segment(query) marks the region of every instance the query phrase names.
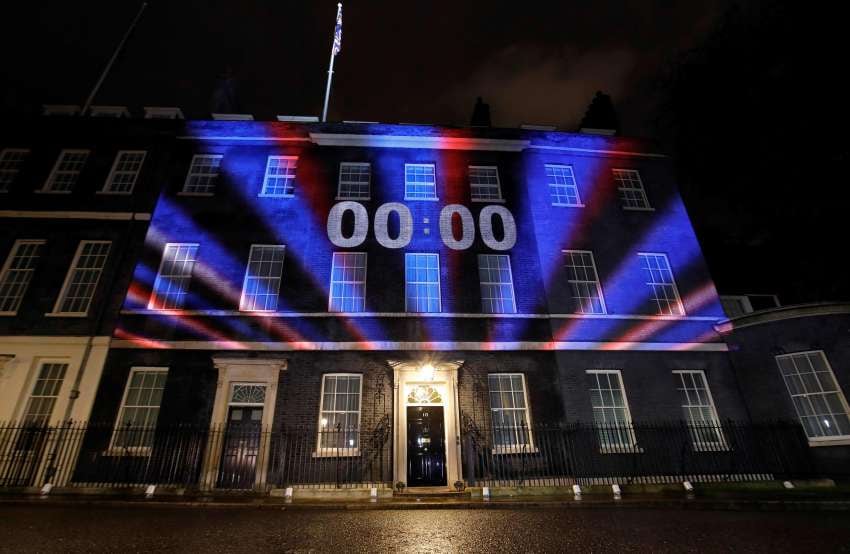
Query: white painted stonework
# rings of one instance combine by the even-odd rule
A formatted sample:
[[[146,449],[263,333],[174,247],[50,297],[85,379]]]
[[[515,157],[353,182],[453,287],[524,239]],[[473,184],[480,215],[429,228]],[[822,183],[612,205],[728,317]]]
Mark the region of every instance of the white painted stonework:
[[[0,341],[0,421],[18,421],[24,416],[29,398],[36,381],[42,363],[66,363],[68,366],[49,420],[49,425],[56,425],[69,419],[76,421],[86,421],[90,416],[95,394],[98,388],[110,342],[109,337],[71,336],[67,337],[27,336],[1,336]],[[86,361],[82,368],[84,357]],[[89,351],[86,358],[87,347]]]
[[[394,404],[393,471],[393,483],[400,482],[407,483],[407,406],[422,404],[407,401],[412,390],[421,385],[433,387],[440,395],[442,401],[429,404],[443,406],[446,450],[446,463],[447,487],[451,487],[454,482],[462,479],[460,439],[460,424],[458,400],[458,371],[463,361],[429,362],[434,368],[433,376],[429,376],[420,370],[427,362],[404,361],[389,361],[394,370],[393,399]]]

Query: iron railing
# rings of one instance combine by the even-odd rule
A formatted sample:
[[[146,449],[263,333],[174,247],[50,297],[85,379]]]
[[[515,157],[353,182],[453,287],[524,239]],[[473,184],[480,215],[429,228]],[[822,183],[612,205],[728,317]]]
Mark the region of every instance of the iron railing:
[[[181,488],[248,490],[293,487],[317,487],[390,486],[392,477],[389,417],[385,417],[371,430],[335,428],[319,430],[315,428],[267,429],[256,426],[161,426],[156,428],[120,427],[74,422],[53,426],[34,426],[0,422],[0,487],[39,487],[46,483],[71,487],[119,487],[152,485]]]
[[[684,422],[642,423],[603,426],[581,423],[531,426],[509,431],[481,426],[464,416],[463,444],[464,474],[467,483],[485,486],[553,486],[611,484],[731,481],[802,478],[814,477],[817,473],[813,466],[806,437],[800,425],[794,422],[752,423],[727,422],[696,426]]]

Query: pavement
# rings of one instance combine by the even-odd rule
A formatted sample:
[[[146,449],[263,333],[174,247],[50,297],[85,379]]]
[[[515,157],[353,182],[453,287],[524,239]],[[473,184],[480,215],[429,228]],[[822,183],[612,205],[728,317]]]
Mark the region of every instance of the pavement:
[[[636,507],[629,509],[598,505],[593,509],[572,509],[555,504],[515,506],[500,504],[501,509],[469,510],[442,503],[442,509],[395,510],[391,509],[339,510],[317,507],[293,510],[294,505],[261,505],[266,509],[227,509],[216,503],[201,506],[150,504],[111,505],[48,501],[40,503],[0,503],[0,552],[133,552],[168,551],[216,553],[305,552],[524,552],[850,552],[850,512],[768,512],[700,510]]]

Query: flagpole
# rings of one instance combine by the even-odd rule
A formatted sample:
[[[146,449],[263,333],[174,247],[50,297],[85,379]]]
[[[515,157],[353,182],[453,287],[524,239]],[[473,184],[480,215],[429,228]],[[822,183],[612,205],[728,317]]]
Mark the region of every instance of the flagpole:
[[[327,81],[321,122],[326,122],[328,106],[330,92],[335,58],[337,50],[336,41],[336,37],[332,42],[332,46]],[[342,5],[342,3],[338,3],[337,21],[339,22]]]
[[[131,33],[135,27],[147,5],[146,1],[141,4],[139,10],[117,47],[105,68],[87,98],[80,114],[85,115],[94,99],[95,96],[110,70]]]

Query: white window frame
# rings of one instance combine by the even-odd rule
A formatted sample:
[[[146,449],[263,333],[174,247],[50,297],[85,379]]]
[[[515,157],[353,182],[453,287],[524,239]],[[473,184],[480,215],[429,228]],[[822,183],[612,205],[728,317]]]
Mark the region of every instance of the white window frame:
[[[778,371],[791,401],[792,406],[805,431],[805,425],[802,424],[802,416],[798,410],[794,401],[794,397],[807,397],[816,395],[823,396],[828,393],[822,392],[807,392],[796,395],[792,394],[785,377],[779,364],[779,358],[793,358],[797,356],[819,355],[821,359],[828,370],[832,379],[836,386],[836,391],[828,394],[836,394],[846,414],[850,417],[850,406],[826,354],[823,350],[809,350],[779,355],[775,356]],[[850,444],[850,434],[813,437],[806,433],[810,446],[844,445]],[[823,388],[818,378],[818,383],[822,390]]]
[[[480,287],[481,295],[482,313],[491,314],[512,314],[517,313],[517,308],[510,255],[505,254],[478,254],[479,283]],[[498,287],[509,286],[510,292],[510,309],[499,311],[488,311],[485,306],[484,289],[488,285]],[[483,258],[495,258],[506,261],[509,282],[504,282],[482,281],[480,273],[481,271],[481,263]]]
[[[720,451],[729,450],[711,391],[704,370],[672,370],[672,374],[676,376],[677,391],[680,395],[680,406],[685,414],[685,421],[691,431],[691,441],[696,451]],[[684,375],[697,376],[705,392],[708,402],[706,406],[695,404],[684,404],[682,397],[683,391],[681,387],[686,384],[682,381]],[[692,408],[701,408],[708,407],[711,414],[711,421],[708,427],[693,422],[690,415]],[[710,441],[701,440],[702,436],[707,430],[715,439]],[[700,429],[702,433],[698,435],[695,429]]]
[[[404,199],[410,201],[438,201],[437,187],[436,164],[432,163],[404,163]],[[422,197],[420,196],[411,196],[408,190],[408,168],[415,168],[417,167],[427,167],[432,169],[434,178],[433,187],[433,196]],[[409,183],[415,186],[415,182]]]
[[[96,294],[99,283],[108,262],[111,251],[112,241],[98,240],[82,240],[78,245],[75,255],[69,268],[66,274],[65,280],[58,296],[52,312],[48,314],[52,316],[73,317],[86,317]],[[74,274],[78,269],[78,263],[85,247],[87,244],[108,244],[102,267],[97,269],[97,277],[92,286],[92,291],[87,303],[86,311],[69,312],[61,311],[62,304],[64,304],[67,295],[72,284]]]
[[[268,382],[235,381],[230,383],[227,407],[261,407],[265,409],[265,401],[268,394]],[[263,402],[242,402],[234,401],[233,398],[234,391],[237,386],[245,386],[260,387],[264,389],[264,398]]]
[[[501,183],[498,166],[469,165],[468,168],[468,172],[470,192],[470,201],[476,203],[504,203],[505,201],[502,194]],[[495,185],[491,184],[473,184],[472,179],[473,170],[493,170],[495,173],[496,181]],[[474,191],[474,186],[487,189],[491,189],[495,188],[496,196],[492,198],[476,198]]]
[[[29,414],[33,401],[35,390],[41,375],[42,370],[45,365],[53,364],[60,365],[65,365],[65,369],[59,382],[59,386],[54,396],[47,396],[41,395],[37,398],[53,398],[53,403],[50,410],[50,413],[46,415],[46,420],[41,424],[49,426],[53,417],[56,407],[57,402],[62,395],[62,390],[65,385],[65,380],[71,367],[69,359],[51,358],[43,358],[38,360],[33,381],[29,389],[30,391],[20,417],[20,423],[25,426],[29,421]]]
[[[339,167],[339,174],[336,200],[365,200],[367,201],[371,199],[371,180],[372,174],[371,167],[371,163],[365,162],[340,162]],[[359,194],[343,193],[343,186],[362,186],[363,183],[355,181],[349,181],[343,180],[343,171],[344,167],[365,167],[369,168],[369,181],[366,183],[367,191],[365,195]]]
[[[223,161],[223,154],[195,154],[191,159],[185,180],[181,191],[177,194],[185,196],[214,196],[221,176],[221,165]],[[207,173],[196,173],[192,171],[196,161],[201,158],[218,159],[219,161],[215,174]],[[190,185],[190,181],[193,176],[203,176],[212,178],[212,190],[202,191],[187,190]]]
[[[407,252],[405,255],[404,276],[405,284],[405,312],[410,314],[431,313],[442,313],[442,301],[440,257],[438,253],[420,252]],[[436,257],[437,263],[437,280],[436,282],[438,294],[438,309],[436,312],[432,311],[411,311],[408,302],[408,287],[412,284],[410,283],[417,284],[423,283],[427,285],[434,284],[429,281],[408,281],[407,276],[407,265],[408,257],[413,255],[419,256],[422,255],[432,256]]]
[[[567,272],[567,281],[570,286],[572,297],[576,304],[575,309],[575,314],[590,315],[603,315],[607,314],[607,306],[598,271],[595,261],[595,257],[593,252],[589,250],[570,250],[566,249],[561,251],[564,256],[564,265]],[[583,284],[590,284],[591,281],[571,279],[569,273],[571,267],[566,260],[572,254],[589,255],[591,264],[595,278],[594,282],[601,307],[601,312],[591,311],[586,311],[580,302],[580,297],[577,296],[577,290],[573,288],[574,285]]]
[[[22,246],[31,244],[44,246],[47,240],[39,239],[21,239],[15,241],[7,257],[0,273],[0,286],[3,285],[10,271],[25,272],[29,275],[25,279],[25,283],[17,299],[13,310],[0,311],[0,316],[12,316],[16,315],[20,307],[31,282],[36,266],[26,269],[12,269],[11,266],[19,250]],[[40,253],[37,258],[41,257]],[[35,264],[39,261],[36,259]]]
[[[351,377],[355,376],[359,377],[359,397],[357,415],[357,433],[361,432],[363,401],[363,374],[352,372],[335,372],[322,374],[319,403],[319,412],[317,424],[317,437],[314,457],[345,457],[358,456],[360,452],[360,440],[362,440],[362,436],[358,436],[358,443],[356,447],[347,448],[325,447],[321,447],[321,435],[323,427],[323,413],[352,413],[349,411],[323,410],[325,387],[327,377]]]
[[[366,311],[366,292],[368,264],[368,252],[356,252],[342,251],[340,252],[333,252],[328,301],[328,311],[336,313],[354,313]],[[363,296],[362,294],[363,310],[346,311],[334,309],[334,298],[344,299],[346,297],[334,297],[334,284],[350,284],[356,287],[362,286]],[[338,256],[343,259],[349,255],[362,255],[364,263],[363,268],[363,281],[348,281],[346,280],[338,281],[334,279],[334,271],[337,267],[337,262]]]
[[[70,194],[79,181],[82,172],[89,160],[91,152],[89,149],[62,149],[43,187],[39,192],[50,194]],[[86,154],[82,164],[78,170],[71,171],[65,170],[60,171],[60,167],[64,159],[67,154]],[[54,188],[55,180],[60,173],[65,174],[74,174],[74,179],[70,186],[67,190],[57,190]]]
[[[169,371],[169,367],[153,366],[133,366],[130,371],[126,380],[124,390],[115,421],[109,447],[106,453],[108,455],[121,455],[125,453],[130,453],[137,456],[149,456],[151,451],[151,446],[132,446],[128,447],[122,446],[116,444],[119,435],[119,431],[125,410],[127,398],[134,374],[140,372],[149,372],[164,373],[166,381],[163,387],[163,396],[167,384],[167,380]],[[159,418],[159,414],[157,414],[157,420],[153,427],[149,428],[148,432],[155,434],[156,428]],[[132,406],[132,408],[142,407],[147,408],[151,408],[154,406]],[[162,401],[160,398],[160,404],[156,407],[161,411]]]
[[[283,266],[285,262],[286,250],[285,245],[279,244],[252,244],[250,249],[243,280],[242,289],[240,297],[239,310],[245,312],[276,312],[277,308],[283,276]],[[277,291],[273,308],[253,309],[248,309],[248,297],[246,294],[249,279],[254,279],[272,282],[277,280]],[[283,251],[283,257],[280,262],[281,266],[280,274],[276,276],[271,275],[267,276],[249,275],[250,267],[253,255],[256,249],[267,248]]]
[[[517,372],[510,372],[508,373],[488,373],[488,403],[490,407],[489,413],[493,435],[493,447],[492,451],[494,455],[501,454],[532,453],[537,452],[534,441],[534,435],[532,431],[532,425],[531,412],[528,397],[528,390],[526,374]],[[493,412],[505,410],[516,411],[523,410],[525,413],[525,419],[527,423],[527,434],[528,442],[524,444],[516,443],[512,445],[497,445],[495,437],[496,429],[493,420]],[[520,376],[522,381],[524,408],[493,408],[490,398],[491,391],[490,386],[490,376],[500,376],[511,377]]]
[[[611,375],[616,375],[621,394],[623,398],[624,410],[626,421],[621,424],[610,425],[606,423],[599,424],[593,416],[593,423],[597,431],[600,449],[600,453],[639,453],[643,451],[638,447],[629,403],[622,375],[622,371],[617,369],[593,369],[585,371],[586,375],[598,375],[602,374]],[[628,440],[628,444],[605,445],[601,437],[602,431],[607,429],[612,429],[616,430],[619,437],[623,433]],[[604,405],[599,408],[605,409],[608,408],[615,410],[616,406],[608,406]],[[592,394],[591,397],[591,402],[592,414],[596,408],[592,403]],[[596,386],[600,385],[597,377],[595,378]],[[587,393],[591,393],[590,388]]]
[[[582,201],[573,165],[568,164],[548,163],[544,165],[544,175],[547,182],[550,205],[557,207],[585,207]],[[566,184],[554,183],[550,182],[550,178],[545,172],[550,168],[568,168],[572,181],[572,185]],[[551,190],[560,187],[574,188],[575,191],[576,203],[556,202]]]
[[[665,261],[671,277],[671,283],[663,283],[651,281],[647,281],[647,276],[644,272],[644,283],[649,287],[651,295],[650,300],[655,304],[657,311],[656,315],[663,316],[686,316],[687,314],[678,287],[673,269],[668,257],[665,253],[655,252],[639,252],[638,255],[640,262],[645,257],[649,256],[656,257],[662,257]],[[671,286],[675,296],[675,304],[678,308],[678,313],[666,313],[661,310],[660,300],[657,296],[655,286]],[[642,273],[647,270],[641,265],[640,269]],[[665,294],[665,301],[670,301]]]
[[[620,196],[621,206],[623,210],[632,211],[655,211],[649,202],[643,182],[639,170],[627,168],[612,168],[612,175],[616,183],[618,184],[617,189],[623,195]],[[629,206],[626,194],[630,192],[637,194],[641,204],[637,206]],[[637,182],[638,186],[625,186],[626,181],[632,183]],[[622,178],[623,175],[628,175],[628,178]]]
[[[267,157],[267,161],[262,186],[258,197],[283,198],[291,198],[295,196],[295,182],[297,174],[298,156],[274,155]],[[291,167],[287,164],[285,168],[287,171],[283,174],[277,174],[271,175],[269,172],[272,167],[272,162],[280,160],[292,160],[293,162]],[[275,180],[279,179],[283,179],[283,192],[268,192],[270,178]],[[292,192],[285,192],[291,188]],[[276,184],[274,188],[280,188]],[[281,166],[274,166],[278,168]]]
[[[143,150],[119,150],[117,153],[108,176],[100,193],[104,194],[127,195],[132,194],[146,158],[147,151]],[[139,164],[138,169],[134,171],[120,170],[118,168],[123,155],[142,155]],[[130,181],[128,190],[113,190],[113,181],[119,175],[125,175],[132,176],[132,180]]]
[[[0,150],[0,176],[2,176],[2,180],[0,180],[0,194],[10,192],[11,187],[19,176],[22,167],[26,162],[31,152],[30,149],[20,148],[7,148]],[[23,155],[14,161],[6,157],[12,154],[19,154]],[[4,167],[4,164],[10,164],[14,163],[15,167]]]
[[[167,308],[156,307],[157,299],[161,297],[158,291],[162,277],[162,270],[166,260],[166,253],[169,247],[174,247],[178,248],[183,246],[190,247],[194,246],[196,248],[192,264],[192,268],[187,278],[187,285],[185,290],[182,294],[183,300],[187,296],[192,277],[194,273],[194,268],[198,261],[199,243],[166,243],[163,247],[160,263],[148,303],[148,310],[165,311],[182,310],[185,302],[181,302],[179,307]],[[174,277],[170,275],[166,278]],[[169,298],[166,294],[165,298]]]

